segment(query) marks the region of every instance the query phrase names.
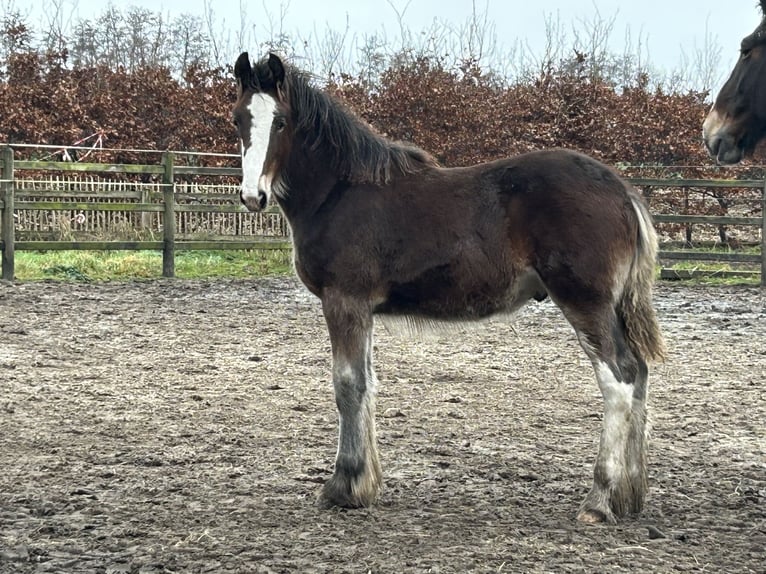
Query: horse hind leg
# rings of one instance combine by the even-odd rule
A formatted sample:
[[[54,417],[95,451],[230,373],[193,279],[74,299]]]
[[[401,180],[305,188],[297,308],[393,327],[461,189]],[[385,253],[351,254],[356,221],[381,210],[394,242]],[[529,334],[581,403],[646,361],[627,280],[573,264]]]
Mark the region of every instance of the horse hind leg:
[[[375,427],[375,401],[376,379],[372,364],[372,319],[370,311],[361,305],[327,295],[323,300],[323,308],[331,340],[333,356],[332,376],[339,419],[339,438],[334,473],[324,485],[318,502],[322,506],[362,507],[371,505],[379,492],[382,474],[377,449]]]
[[[591,523],[600,522],[616,523],[617,518],[641,511],[647,490],[646,438],[647,422],[646,404],[648,373],[646,362],[631,349],[626,337],[624,324],[612,307],[603,312],[590,315],[587,321],[570,320],[575,328],[581,345],[592,362],[604,403],[604,414],[599,449],[594,467],[594,482],[578,513],[578,520]]]

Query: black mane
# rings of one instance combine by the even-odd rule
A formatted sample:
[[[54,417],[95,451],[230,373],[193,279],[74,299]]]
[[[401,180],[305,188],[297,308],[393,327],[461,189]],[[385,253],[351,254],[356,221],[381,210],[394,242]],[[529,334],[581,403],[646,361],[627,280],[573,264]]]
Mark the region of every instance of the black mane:
[[[766,15],[763,20],[756,30],[742,40],[740,49],[743,51],[748,51],[766,42]]]
[[[339,176],[354,183],[369,183],[378,184],[387,183],[395,173],[406,174],[417,172],[428,166],[437,166],[438,162],[427,152],[412,144],[390,140],[374,132],[372,128],[356,117],[339,101],[311,86],[309,75],[291,66],[286,67],[283,89],[297,128],[307,135],[307,144],[311,150],[323,154],[323,158]],[[267,62],[264,60],[255,65],[256,77],[267,77]]]
[[[762,17],[762,21],[753,33],[743,39],[741,43],[741,50],[744,51],[750,50],[766,41],[766,0],[760,0],[759,5]]]

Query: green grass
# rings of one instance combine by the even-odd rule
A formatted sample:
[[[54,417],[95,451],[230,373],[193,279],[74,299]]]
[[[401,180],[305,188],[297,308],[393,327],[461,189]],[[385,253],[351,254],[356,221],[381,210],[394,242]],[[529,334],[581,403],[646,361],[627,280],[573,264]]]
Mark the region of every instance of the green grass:
[[[64,251],[30,252],[16,252],[15,271],[16,279],[22,281],[56,280],[90,282],[160,278],[162,274],[162,257],[160,252],[152,251]],[[240,278],[291,274],[292,270],[291,252],[287,250],[258,250],[248,251],[192,251],[176,253],[176,277],[194,279],[223,277]],[[703,264],[699,262],[677,262],[671,269],[705,273],[692,279],[684,279],[683,283],[719,285],[758,285],[760,277],[717,277],[714,273],[732,269],[728,264]]]
[[[760,275],[756,272],[760,270],[754,266],[741,266],[734,267],[726,263],[708,263],[697,261],[680,261],[666,268],[676,271],[692,273],[693,277],[689,279],[682,279],[678,281],[688,284],[717,285],[749,285],[756,286],[760,284]],[[753,272],[753,275],[747,276],[725,276],[728,271],[748,271]]]
[[[160,252],[150,251],[65,251],[29,252],[25,251],[15,253],[15,278],[21,281],[33,281],[51,279],[70,281],[104,281],[158,278],[162,276],[162,256]],[[193,251],[176,253],[175,264],[176,278],[250,277],[287,274],[291,272],[291,252],[287,250],[260,250],[256,251]]]

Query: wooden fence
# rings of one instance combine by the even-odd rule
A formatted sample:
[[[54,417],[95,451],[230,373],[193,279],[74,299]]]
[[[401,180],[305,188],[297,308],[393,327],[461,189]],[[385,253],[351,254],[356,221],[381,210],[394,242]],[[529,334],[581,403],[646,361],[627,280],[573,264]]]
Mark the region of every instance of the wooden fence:
[[[660,261],[695,261],[743,264],[760,266],[760,286],[766,288],[766,210],[766,179],[733,180],[735,179],[627,178],[630,183],[637,187],[659,189],[677,188],[684,189],[699,188],[707,190],[744,189],[758,190],[760,196],[755,200],[759,206],[760,217],[681,214],[651,213],[656,225],[666,224],[724,226],[740,226],[757,228],[753,236],[758,238],[758,253],[741,253],[730,251],[711,250],[707,251],[683,249],[666,249],[661,242],[658,257]],[[684,279],[693,277],[695,273],[662,268],[660,277],[668,279]],[[755,274],[751,271],[720,271],[712,274],[723,277],[732,276],[745,276]]]
[[[0,181],[0,248],[2,252],[2,278],[10,281],[14,275],[14,252],[24,250],[161,250],[163,255],[163,276],[174,276],[175,251],[192,250],[248,249],[288,249],[290,245],[284,224],[269,225],[243,235],[238,224],[236,232],[214,236],[210,231],[198,233],[196,237],[177,233],[176,220],[186,214],[228,214],[237,219],[252,217],[241,205],[234,187],[223,193],[195,193],[178,180],[198,176],[210,178],[240,178],[240,168],[185,166],[176,166],[174,152],[164,152],[160,163],[153,165],[81,163],[15,160],[12,148],[6,147],[1,154],[2,177]],[[662,179],[628,178],[634,185],[647,190],[675,188],[690,189],[748,188],[759,192],[760,217],[668,214],[654,212],[655,223],[660,224],[731,226],[747,226],[756,228],[753,237],[759,237],[760,253],[756,249],[749,253],[660,248],[660,261],[709,261],[760,266],[761,285],[766,286],[766,186],[766,179],[743,180]],[[32,211],[53,213],[65,211],[82,213],[102,212],[138,215],[138,228],[146,217],[156,217],[162,238],[127,240],[73,240],[27,239],[17,237],[18,215]],[[130,191],[103,192],[51,189],[25,188],[17,172],[29,170],[69,174],[75,173],[124,174],[156,178],[158,184]],[[664,277],[684,277],[683,272],[663,270]],[[275,211],[268,217],[282,219]]]
[[[76,163],[45,161],[15,161],[11,147],[2,150],[2,177],[0,181],[0,248],[2,252],[2,278],[10,281],[14,275],[14,251],[32,250],[161,250],[163,255],[163,276],[174,277],[176,251],[193,250],[250,249],[288,249],[291,243],[285,233],[278,235],[272,234],[228,235],[211,238],[209,233],[201,233],[198,238],[179,238],[176,231],[176,218],[179,214],[198,213],[234,214],[244,217],[250,217],[234,192],[220,194],[179,192],[186,187],[177,181],[178,176],[239,177],[241,173],[238,168],[214,167],[176,166],[174,152],[164,152],[158,165]],[[26,240],[17,238],[15,215],[29,210],[34,211],[104,212],[122,213],[159,214],[162,239],[138,240]],[[134,191],[104,192],[27,189],[19,186],[17,172],[22,170],[45,171],[49,172],[148,175],[159,179],[158,192],[145,189]],[[98,195],[98,201],[82,199]]]

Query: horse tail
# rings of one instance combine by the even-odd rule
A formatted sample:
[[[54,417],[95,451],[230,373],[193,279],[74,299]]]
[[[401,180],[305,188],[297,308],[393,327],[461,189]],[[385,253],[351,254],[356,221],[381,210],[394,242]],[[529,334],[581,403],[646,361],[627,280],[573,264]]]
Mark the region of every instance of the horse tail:
[[[652,301],[652,290],[654,282],[656,257],[658,248],[657,237],[650,213],[640,197],[631,192],[631,201],[637,216],[639,229],[636,248],[627,279],[617,306],[617,311],[625,326],[626,337],[631,350],[645,360],[663,361],[666,356],[665,346]]]

